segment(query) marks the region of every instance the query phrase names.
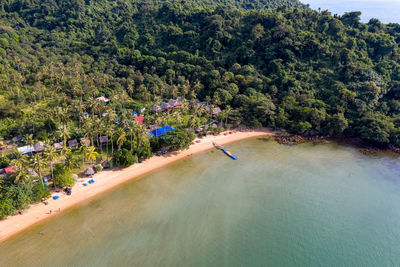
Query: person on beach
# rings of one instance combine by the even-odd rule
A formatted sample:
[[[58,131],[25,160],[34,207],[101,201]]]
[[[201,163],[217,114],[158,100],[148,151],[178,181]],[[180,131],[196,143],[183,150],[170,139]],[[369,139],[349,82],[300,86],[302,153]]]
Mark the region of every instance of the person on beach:
[[[52,210],[50,210],[49,212],[50,216],[52,214]]]

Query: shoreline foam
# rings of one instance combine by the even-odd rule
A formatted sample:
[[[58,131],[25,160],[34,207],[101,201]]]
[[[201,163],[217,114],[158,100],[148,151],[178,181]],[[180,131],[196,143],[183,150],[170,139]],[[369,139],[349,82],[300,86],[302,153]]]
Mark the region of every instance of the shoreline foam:
[[[272,131],[264,128],[245,131],[240,131],[226,135],[223,133],[217,136],[209,136],[199,139],[200,143],[194,143],[189,149],[177,152],[168,153],[166,156],[159,157],[155,156],[139,164],[135,164],[127,168],[121,169],[106,170],[94,175],[95,183],[86,187],[82,185],[82,181],[78,181],[72,190],[73,194],[68,196],[61,192],[52,194],[60,196],[58,200],[48,199],[48,206],[41,203],[34,204],[21,215],[17,215],[11,216],[4,220],[0,221],[0,243],[5,240],[39,222],[58,214],[58,212],[49,213],[50,210],[55,211],[59,210],[62,212],[78,204],[88,200],[110,189],[162,167],[185,157],[210,149],[214,147],[212,142],[215,141],[222,145],[229,143],[238,141],[253,137],[262,136],[273,136],[276,134]]]

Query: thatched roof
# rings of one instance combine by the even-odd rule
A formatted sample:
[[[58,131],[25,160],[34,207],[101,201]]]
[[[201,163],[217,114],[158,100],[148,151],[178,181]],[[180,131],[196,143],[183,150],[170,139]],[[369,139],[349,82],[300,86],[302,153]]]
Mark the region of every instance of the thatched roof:
[[[92,169],[94,168],[88,168],[85,172],[86,175],[91,175],[95,173],[96,172]]]
[[[220,113],[221,111],[222,110],[218,107],[216,107],[212,109],[212,115],[214,116]]]
[[[55,143],[54,146],[56,150],[61,150],[63,147],[61,142],[59,143]]]
[[[72,148],[78,146],[78,141],[75,139],[71,140],[68,141],[68,146]]]
[[[216,123],[212,123],[214,124],[211,124],[212,129],[213,128],[217,128],[217,124]]]

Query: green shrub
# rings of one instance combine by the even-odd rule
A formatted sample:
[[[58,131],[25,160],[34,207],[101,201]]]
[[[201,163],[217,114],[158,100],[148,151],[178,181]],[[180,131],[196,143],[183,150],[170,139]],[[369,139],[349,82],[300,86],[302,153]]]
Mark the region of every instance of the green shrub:
[[[0,219],[5,219],[7,216],[12,215],[16,213],[16,210],[12,203],[13,202],[12,199],[8,198],[2,198],[4,199],[0,199]]]
[[[4,156],[0,158],[0,168],[4,168],[9,166],[9,162],[7,157]]]
[[[101,164],[96,164],[98,165],[95,165],[94,169],[96,173],[99,172],[100,172],[104,169],[103,168]]]
[[[115,166],[120,166],[127,167],[133,164],[138,162],[138,159],[136,155],[133,155],[131,151],[127,149],[123,149],[115,152],[113,156],[113,162]]]
[[[61,170],[57,170],[57,172],[55,175],[55,182],[56,186],[63,187],[68,186],[72,186],[75,184],[75,180],[71,171],[72,170],[67,169],[63,169]]]
[[[51,195],[48,188],[46,188],[39,182],[35,182],[32,189],[32,194],[31,201],[34,202],[39,202],[44,198],[48,199]]]

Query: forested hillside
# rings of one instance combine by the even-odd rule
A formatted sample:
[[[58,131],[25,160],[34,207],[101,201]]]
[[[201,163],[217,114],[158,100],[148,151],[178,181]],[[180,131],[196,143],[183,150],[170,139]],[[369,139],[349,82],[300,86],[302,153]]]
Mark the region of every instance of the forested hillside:
[[[85,108],[77,108],[81,102],[89,105],[92,98],[102,95],[111,98],[117,113],[127,108],[132,110],[161,100],[179,96],[189,99],[197,98],[222,107],[231,107],[239,112],[231,112],[228,121],[253,126],[266,126],[282,128],[295,133],[354,136],[377,144],[400,143],[400,24],[385,25],[374,19],[366,24],[361,23],[357,12],[334,18],[329,12],[281,7],[276,10],[241,10],[181,1],[165,3],[123,0],[115,1],[107,0],[89,1],[78,0],[16,1],[11,0],[0,3],[0,135],[10,137],[31,133],[40,139],[54,136],[58,125],[57,107],[65,107],[67,119],[77,122]],[[269,1],[235,1],[237,6],[247,8],[270,7]]]

